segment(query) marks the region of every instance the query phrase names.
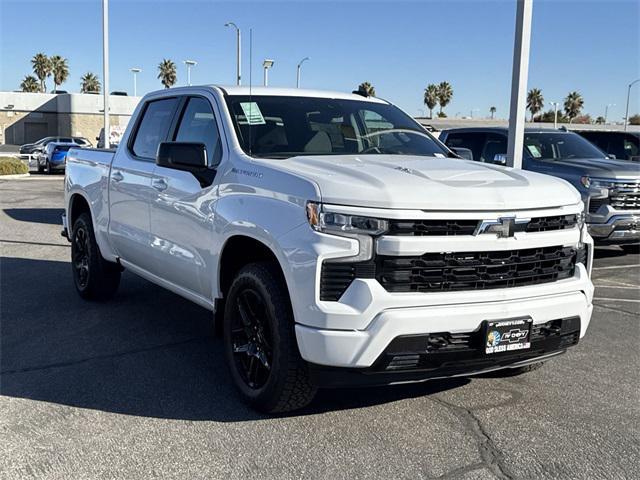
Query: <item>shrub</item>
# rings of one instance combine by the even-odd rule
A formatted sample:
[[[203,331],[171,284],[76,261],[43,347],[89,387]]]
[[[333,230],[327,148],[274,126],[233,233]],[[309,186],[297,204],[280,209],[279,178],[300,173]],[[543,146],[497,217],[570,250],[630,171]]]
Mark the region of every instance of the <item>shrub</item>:
[[[29,172],[27,164],[19,159],[11,157],[0,157],[0,175],[25,174]]]
[[[634,114],[636,115],[631,115],[629,118],[629,124],[634,125],[640,125],[640,114]]]

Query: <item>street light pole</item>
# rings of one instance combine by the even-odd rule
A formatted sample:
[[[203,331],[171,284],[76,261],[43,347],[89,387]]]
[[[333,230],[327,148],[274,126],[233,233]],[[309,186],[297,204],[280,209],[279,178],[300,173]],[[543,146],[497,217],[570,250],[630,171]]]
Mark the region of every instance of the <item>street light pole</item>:
[[[557,129],[557,116],[559,103],[557,102],[551,102],[551,103],[554,107],[554,129]]]
[[[631,88],[635,83],[640,82],[640,79],[636,79],[628,85],[628,90],[626,104],[626,110],[624,122],[624,131],[627,131],[627,126],[629,122],[629,106],[630,94]]]
[[[296,88],[300,88],[300,87],[301,67],[304,62],[310,59],[309,57],[305,57],[298,63],[297,68],[296,84]]]
[[[605,107],[604,121],[604,125],[608,124],[607,123],[608,113],[608,108],[612,106],[616,106],[616,104],[607,104]]]
[[[516,168],[522,168],[523,145],[526,108],[526,92],[528,76],[529,56],[532,10],[532,0],[517,0],[516,15],[516,24],[514,44],[512,81],[511,89],[510,112],[507,157],[507,165]]]
[[[263,62],[263,68],[264,72],[263,77],[263,83],[265,87],[268,86],[268,71],[274,64],[274,60],[269,59],[265,59]]]
[[[135,67],[130,69],[130,71],[133,73],[134,97],[137,96],[137,73],[140,73],[142,70],[139,68]]]
[[[108,21],[108,0],[103,0],[103,100],[104,111],[103,116],[104,138],[103,147],[108,149],[110,146],[110,137],[109,94],[109,68]]]
[[[187,85],[191,87],[191,67],[197,65],[197,62],[192,60],[184,60],[183,62],[187,67]]]
[[[236,44],[237,50],[237,85],[240,86],[241,84],[241,31],[237,25],[233,22],[229,22],[224,25],[227,27],[233,27],[236,29],[237,37],[237,46]]]

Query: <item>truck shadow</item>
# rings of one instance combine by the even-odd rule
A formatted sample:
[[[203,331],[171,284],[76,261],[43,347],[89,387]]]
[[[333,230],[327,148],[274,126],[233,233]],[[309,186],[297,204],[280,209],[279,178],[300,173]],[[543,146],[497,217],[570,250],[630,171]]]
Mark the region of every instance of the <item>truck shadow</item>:
[[[61,208],[8,208],[3,210],[5,214],[14,220],[33,223],[58,225],[62,225],[61,217],[65,210]]]
[[[8,396],[129,415],[160,418],[230,422],[267,419],[244,405],[235,392],[227,372],[220,339],[214,337],[211,313],[167,291],[125,272],[120,290],[114,299],[103,304],[83,301],[75,293],[71,282],[70,265],[66,262],[3,258],[0,264],[0,277],[2,333],[0,340],[0,394]],[[468,383],[467,378],[393,387],[321,391],[311,406],[291,416],[316,414],[326,411],[359,408],[427,395]]]

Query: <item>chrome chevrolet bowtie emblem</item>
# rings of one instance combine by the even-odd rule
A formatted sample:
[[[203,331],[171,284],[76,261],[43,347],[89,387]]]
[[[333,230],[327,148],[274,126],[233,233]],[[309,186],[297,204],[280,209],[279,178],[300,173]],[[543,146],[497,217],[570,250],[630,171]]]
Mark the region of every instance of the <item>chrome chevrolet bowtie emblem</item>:
[[[518,219],[514,217],[502,217],[495,220],[483,220],[475,230],[474,235],[478,235],[488,233],[496,234],[500,238],[513,237],[516,232],[520,232],[525,230],[527,225],[530,221],[530,219]]]

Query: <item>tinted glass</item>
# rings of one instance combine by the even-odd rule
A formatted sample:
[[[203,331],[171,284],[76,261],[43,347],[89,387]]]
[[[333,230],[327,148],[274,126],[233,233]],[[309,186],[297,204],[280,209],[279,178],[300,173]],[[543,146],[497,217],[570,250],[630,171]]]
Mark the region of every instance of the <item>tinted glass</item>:
[[[496,155],[504,156],[507,152],[507,137],[503,135],[492,133],[488,134],[481,154],[480,161],[484,162],[493,163],[496,159]]]
[[[155,158],[159,144],[165,140],[169,129],[177,102],[176,97],[149,102],[146,107],[137,131],[132,148],[134,154],[140,157],[152,159]]]
[[[604,153],[581,136],[573,133],[558,133],[554,132],[534,133],[525,133],[524,144],[526,153],[532,158],[538,160],[552,160],[582,158],[605,158]]]
[[[228,96],[227,101],[241,145],[246,152],[258,157],[283,158],[300,155],[381,154],[394,154],[436,156],[447,156],[448,151],[442,147],[420,126],[411,118],[394,106],[364,101],[324,98],[269,96]]]
[[[210,166],[218,165],[221,159],[221,143],[213,111],[208,100],[198,97],[194,97],[189,100],[183,115],[176,135],[174,140],[184,142],[193,142],[204,143],[206,147],[208,161]]]
[[[471,149],[473,156],[473,160],[478,161],[481,159],[487,134],[482,132],[454,132],[447,135],[445,144],[450,147],[459,147]]]
[[[69,137],[59,137],[57,141],[60,142],[65,143],[69,143],[73,142],[73,139]]]

